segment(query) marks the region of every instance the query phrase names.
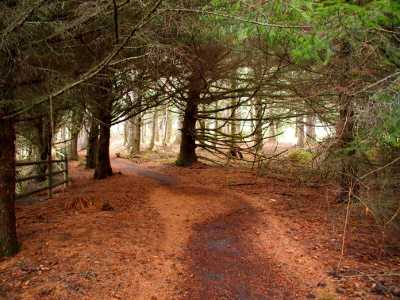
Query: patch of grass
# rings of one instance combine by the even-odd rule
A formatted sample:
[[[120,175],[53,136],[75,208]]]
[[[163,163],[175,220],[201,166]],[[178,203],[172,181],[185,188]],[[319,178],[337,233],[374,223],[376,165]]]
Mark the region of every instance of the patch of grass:
[[[325,300],[335,300],[339,299],[338,295],[332,293],[328,288],[323,288],[325,289],[320,290],[316,298],[316,299]]]
[[[292,152],[288,153],[288,159],[294,162],[305,164],[309,162],[312,158],[312,156],[310,153],[302,151],[294,151],[296,152]]]

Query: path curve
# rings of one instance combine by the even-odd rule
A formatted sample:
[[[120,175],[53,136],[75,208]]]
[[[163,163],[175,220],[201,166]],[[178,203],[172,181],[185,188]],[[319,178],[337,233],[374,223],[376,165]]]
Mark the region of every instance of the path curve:
[[[294,276],[287,275],[282,269],[282,263],[275,261],[268,256],[258,240],[260,226],[268,227],[268,219],[265,219],[265,210],[261,207],[256,207],[241,195],[230,192],[217,190],[216,188],[199,186],[184,182],[175,177],[162,174],[136,166],[130,162],[113,159],[112,163],[120,168],[132,171],[142,176],[151,178],[163,184],[163,186],[155,186],[151,204],[156,208],[167,225],[166,232],[166,243],[176,244],[181,250],[179,254],[182,265],[181,278],[175,288],[175,299],[235,299],[239,300],[258,299],[298,299],[298,283]],[[313,294],[309,293],[306,298],[314,298]],[[208,207],[207,211],[199,211],[204,207]]]

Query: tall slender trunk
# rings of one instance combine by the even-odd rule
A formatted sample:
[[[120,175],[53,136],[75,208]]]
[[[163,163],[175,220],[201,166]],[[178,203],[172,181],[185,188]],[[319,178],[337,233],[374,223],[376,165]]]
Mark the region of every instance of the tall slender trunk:
[[[341,189],[340,194],[336,200],[338,202],[342,202],[347,200],[353,196],[358,191],[357,174],[358,173],[356,164],[353,158],[357,151],[349,148],[354,140],[354,110],[352,104],[352,97],[345,92],[341,92],[339,95],[339,121],[337,127],[337,134],[338,146],[341,151],[341,178],[340,187]]]
[[[315,128],[316,124],[316,118],[315,114],[309,114],[306,119],[306,143],[308,146],[312,146],[316,141],[316,133]]]
[[[238,109],[239,109],[236,105],[237,100],[236,98],[232,98],[231,100],[231,104],[232,108],[231,115],[232,120],[230,122],[230,132],[231,148],[235,148],[236,147],[238,142],[239,124],[237,120],[236,119],[238,115]]]
[[[218,120],[220,113],[218,111],[219,107],[218,102],[217,100],[215,103],[215,107],[216,113],[215,111],[214,127],[213,144],[214,147],[218,146],[217,145],[218,135],[218,131],[223,129],[219,129],[219,124]]]
[[[94,179],[103,179],[113,175],[113,172],[111,166],[109,149],[110,143],[110,135],[111,121],[112,117],[109,111],[104,108],[100,115],[100,122],[101,120],[100,128],[100,132],[97,152],[96,167],[95,165]]]
[[[167,105],[164,112],[165,114],[165,127],[163,139],[163,143],[162,141],[163,146],[166,146],[170,141],[171,132],[172,130],[171,113],[168,106]]]
[[[132,137],[133,138],[131,148],[131,154],[138,153],[140,152],[141,139],[142,123],[142,117],[140,113],[139,115],[135,116],[134,119],[135,120],[133,128]]]
[[[182,139],[182,133],[183,123],[184,117],[180,114],[179,114],[177,122],[178,124],[178,130],[177,130],[175,139],[174,144],[180,144]]]
[[[151,124],[151,133],[149,150],[151,151],[154,149],[155,145],[155,141],[157,141],[158,133],[158,113],[156,108],[153,113],[153,121]]]
[[[70,152],[69,159],[72,160],[77,160],[79,159],[78,150],[78,137],[79,131],[71,133],[73,134],[70,143]]]
[[[49,158],[50,153],[51,137],[51,132],[50,123],[48,119],[49,118],[43,117],[37,119],[38,123],[36,123],[38,135],[38,144],[39,160],[43,161],[47,161]],[[47,168],[47,164],[40,164],[37,170],[37,175],[42,175],[46,174]],[[38,178],[37,180],[41,182],[46,180],[45,176]]]
[[[269,141],[275,143],[277,140],[276,135],[277,137],[277,129],[278,125],[276,124],[279,123],[275,120],[274,119],[274,110],[272,106],[270,106],[269,109],[269,116],[271,120],[269,126]]]
[[[19,249],[18,245],[16,229],[15,202],[15,138],[14,125],[12,121],[3,119],[4,115],[3,116],[0,110],[0,145],[1,143],[0,152],[0,195],[0,261],[3,257],[15,255]]]
[[[96,165],[97,153],[99,137],[99,125],[97,121],[93,118],[91,120],[90,130],[88,138],[88,143],[86,159],[85,169],[94,169]]]
[[[296,134],[298,139],[297,144],[296,146],[299,148],[304,148],[305,144],[305,131],[304,116],[301,115],[296,117]]]
[[[255,100],[254,107],[254,116],[256,120],[254,123],[255,128],[254,129],[254,135],[255,149],[260,152],[263,148],[264,143],[263,139],[264,139],[263,135],[263,131],[262,127],[263,123],[262,118],[263,118],[264,110],[261,100],[258,96]]]
[[[88,146],[88,135],[89,135],[87,127],[87,123],[86,120],[83,126],[82,125],[81,133],[81,137],[80,150],[86,150]]]

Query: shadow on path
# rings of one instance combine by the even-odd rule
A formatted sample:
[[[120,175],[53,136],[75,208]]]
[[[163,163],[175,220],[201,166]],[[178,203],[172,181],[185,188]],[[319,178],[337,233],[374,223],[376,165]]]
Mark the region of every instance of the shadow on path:
[[[141,168],[131,163],[122,162],[118,160],[114,159],[111,159],[112,164],[128,170],[133,171],[137,173],[142,176],[150,178],[155,180],[166,185],[168,187],[174,187],[180,183],[179,179],[175,177],[158,173],[147,169]]]
[[[186,255],[191,265],[188,271],[189,275],[184,284],[181,299],[234,299],[238,300],[283,299],[296,299],[291,291],[294,287],[288,282],[279,266],[275,265],[273,261],[266,259],[265,252],[255,245],[251,235],[255,235],[259,211],[243,203],[240,208],[229,213],[208,220],[194,228],[195,233],[190,240]]]
[[[231,212],[219,215],[194,226],[194,232],[188,242],[188,246],[182,259],[188,267],[185,273],[186,277],[176,286],[176,294],[178,299],[201,299],[208,300],[225,299],[248,300],[279,299],[295,299],[296,283],[287,278],[279,265],[272,259],[268,259],[265,252],[256,242],[257,230],[262,221],[261,217],[263,210],[256,209],[239,196],[231,193],[217,192],[213,189],[203,187],[183,186],[179,186],[182,193],[186,192],[200,194],[204,197],[230,197]],[[148,170],[113,159],[112,163],[120,167],[136,172],[140,175],[148,177],[158,181],[171,188],[177,187],[180,182],[177,178]]]

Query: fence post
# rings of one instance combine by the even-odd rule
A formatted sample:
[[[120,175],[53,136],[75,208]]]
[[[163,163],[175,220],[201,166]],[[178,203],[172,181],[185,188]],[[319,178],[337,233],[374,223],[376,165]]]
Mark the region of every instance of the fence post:
[[[52,160],[51,156],[49,156],[48,165],[48,197],[51,198],[52,198],[52,191],[53,183],[52,166]]]
[[[64,165],[64,181],[66,181],[65,183],[65,187],[68,187],[68,174],[69,176],[68,171],[68,159],[66,155]]]

